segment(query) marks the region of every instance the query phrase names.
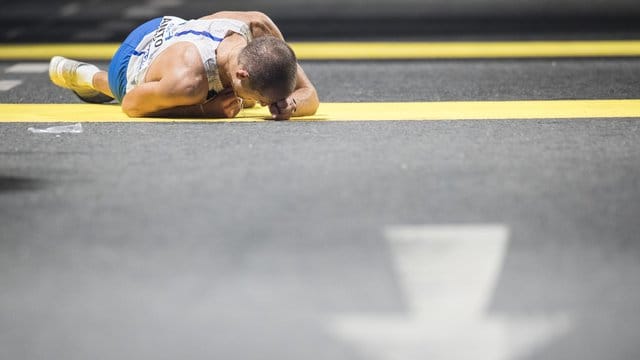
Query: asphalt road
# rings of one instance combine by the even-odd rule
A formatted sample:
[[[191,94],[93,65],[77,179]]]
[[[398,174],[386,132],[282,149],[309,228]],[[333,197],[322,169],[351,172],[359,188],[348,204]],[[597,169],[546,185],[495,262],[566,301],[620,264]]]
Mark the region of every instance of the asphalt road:
[[[322,101],[333,102],[428,101],[505,100],[601,99],[634,99],[640,97],[640,81],[638,77],[640,62],[636,59],[588,59],[457,60],[405,61],[373,61],[303,62],[302,66],[316,87]],[[0,62],[0,80],[22,80],[21,84],[10,91],[0,92],[0,102],[5,103],[82,103],[77,98],[51,84],[45,72],[16,74],[7,70],[17,62]],[[109,66],[107,62],[95,62],[103,70]],[[30,64],[41,64],[46,73],[45,62],[33,62]]]
[[[403,359],[446,358],[463,348],[484,359],[634,359],[640,356],[640,291],[636,290],[640,272],[640,123],[639,119],[547,120],[506,121],[279,122],[206,124],[83,123],[83,134],[46,135],[27,132],[28,123],[0,123],[0,359],[300,359],[321,360],[394,359],[390,354],[404,354]],[[638,59],[460,61],[308,63],[303,64],[325,101],[508,100],[513,99],[638,98]],[[480,317],[425,318],[415,315],[413,305],[430,304],[419,292],[413,292],[410,280],[420,268],[403,264],[392,230],[401,225],[426,226],[451,225],[454,233],[469,225],[498,226],[507,231],[502,254],[490,253],[495,262],[481,267],[484,256],[461,257],[466,261],[449,262],[438,282],[427,286],[429,298],[463,287],[464,298],[453,297],[453,303],[470,304],[469,290],[487,298]],[[50,85],[45,74],[7,74],[8,63],[1,64],[2,79],[21,79],[26,82],[0,94],[0,102],[37,103],[76,102],[71,95]],[[383,324],[381,332],[398,329],[378,338],[372,327],[356,326],[350,336],[336,329],[336,318],[365,317],[364,324]],[[429,241],[426,252],[409,242],[410,252],[425,264],[436,255],[466,252],[466,243],[453,251]],[[496,281],[476,290],[472,280],[443,281],[460,272],[485,272]],[[437,337],[446,330],[450,338]]]

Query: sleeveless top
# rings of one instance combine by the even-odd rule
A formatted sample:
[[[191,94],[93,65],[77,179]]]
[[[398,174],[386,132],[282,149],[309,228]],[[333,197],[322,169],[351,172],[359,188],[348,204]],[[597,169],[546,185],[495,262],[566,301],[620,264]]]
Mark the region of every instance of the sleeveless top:
[[[146,35],[133,52],[127,67],[127,80],[126,91],[128,92],[136,86],[143,83],[151,63],[165,50],[170,46],[178,42],[188,42],[194,44],[197,48],[204,66],[208,81],[210,97],[221,91],[223,87],[218,71],[216,59],[216,50],[223,39],[232,33],[241,34],[247,41],[251,41],[251,33],[247,24],[240,21],[229,19],[199,20],[186,20],[172,16],[164,16],[156,31]]]

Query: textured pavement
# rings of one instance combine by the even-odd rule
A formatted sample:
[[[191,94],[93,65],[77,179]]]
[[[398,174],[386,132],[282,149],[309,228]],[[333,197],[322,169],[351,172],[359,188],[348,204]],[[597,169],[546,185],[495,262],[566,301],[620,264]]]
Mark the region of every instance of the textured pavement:
[[[536,59],[504,60],[464,60],[331,62],[308,61],[302,63],[305,71],[316,87],[322,101],[329,102],[426,101],[515,100],[605,99],[635,99],[640,97],[640,88],[637,75],[640,71],[640,62],[636,59]],[[19,80],[21,84],[10,91],[0,93],[0,102],[5,103],[81,103],[78,99],[64,90],[54,86],[43,72],[17,74],[6,71],[15,63],[0,63],[0,80]],[[95,62],[100,68],[107,69],[107,62]],[[33,64],[41,64],[46,72],[46,62],[29,62]]]
[[[398,225],[497,224],[509,230],[504,258],[498,265],[494,289],[488,289],[487,322],[504,319],[513,342],[506,348],[485,343],[476,355],[514,347],[557,318],[562,320],[556,328],[549,326],[545,340],[503,358],[550,359],[629,359],[640,353],[634,334],[638,334],[640,294],[635,286],[640,275],[640,222],[640,123],[637,119],[314,123],[285,122],[210,124],[83,124],[83,134],[44,135],[28,133],[27,127],[47,124],[0,124],[0,283],[0,357],[10,359],[173,359],[232,358],[255,359],[379,359],[335,331],[335,319],[345,314],[409,316],[411,293],[406,291],[389,240],[388,230]],[[325,101],[458,100],[549,98],[636,98],[638,61],[633,59],[555,60],[304,63]],[[2,102],[76,102],[68,92],[54,88],[42,74],[8,74],[4,63],[2,76],[25,79],[24,84],[2,94]],[[472,338],[492,332],[469,330]],[[464,344],[441,345],[447,352]]]

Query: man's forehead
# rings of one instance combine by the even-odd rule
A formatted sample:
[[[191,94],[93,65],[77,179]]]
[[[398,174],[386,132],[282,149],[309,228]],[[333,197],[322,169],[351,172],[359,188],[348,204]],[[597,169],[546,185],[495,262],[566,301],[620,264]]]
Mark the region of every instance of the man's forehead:
[[[270,104],[274,103],[283,99],[284,97],[276,95],[278,92],[274,90],[257,91],[249,87],[244,87],[244,96],[249,97],[253,100],[265,104]]]

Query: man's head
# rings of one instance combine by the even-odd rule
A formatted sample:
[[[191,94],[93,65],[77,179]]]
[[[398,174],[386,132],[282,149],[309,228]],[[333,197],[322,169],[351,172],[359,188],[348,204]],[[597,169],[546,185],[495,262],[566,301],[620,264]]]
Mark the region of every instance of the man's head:
[[[234,89],[239,96],[252,99],[265,104],[271,104],[287,97],[293,92],[296,84],[297,60],[293,50],[282,40],[272,36],[265,36],[254,39],[241,51],[238,57],[239,66],[236,75],[240,81],[240,86],[234,85]]]

